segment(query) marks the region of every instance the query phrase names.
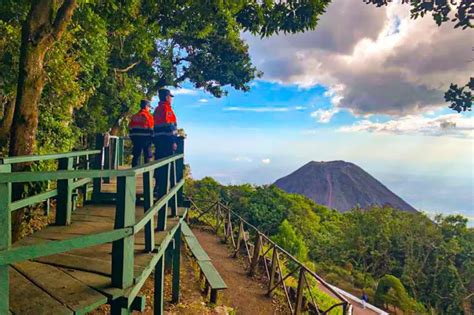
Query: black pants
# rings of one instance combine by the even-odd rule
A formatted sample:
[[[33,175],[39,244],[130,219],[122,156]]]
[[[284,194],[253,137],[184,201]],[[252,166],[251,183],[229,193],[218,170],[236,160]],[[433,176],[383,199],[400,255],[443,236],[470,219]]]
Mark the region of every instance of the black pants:
[[[152,156],[152,138],[149,136],[132,136],[129,138],[131,138],[133,146],[132,153],[133,157],[132,160],[132,167],[134,167],[138,165],[139,160],[142,153],[143,151],[144,158],[144,162],[147,163],[149,162]]]
[[[154,153],[155,160],[161,159],[174,154],[173,146],[175,143],[175,137],[165,136],[158,136],[153,138],[153,142],[155,147],[155,155]],[[156,182],[155,191],[160,195],[158,196],[163,196],[166,192],[166,181],[168,174],[168,166],[164,166],[159,168],[155,170],[155,178]],[[171,167],[170,178],[173,178],[174,174],[173,169]]]

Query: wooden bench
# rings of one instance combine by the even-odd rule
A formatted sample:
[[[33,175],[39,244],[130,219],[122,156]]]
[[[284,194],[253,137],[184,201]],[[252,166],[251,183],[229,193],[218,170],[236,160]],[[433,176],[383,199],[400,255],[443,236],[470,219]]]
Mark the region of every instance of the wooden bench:
[[[210,303],[217,303],[218,291],[222,290],[227,289],[227,286],[222,278],[219,273],[213,265],[210,258],[199,243],[197,239],[187,224],[183,222],[181,229],[183,235],[186,243],[191,252],[193,257],[195,258],[200,269],[200,278],[204,277],[206,281],[204,291],[207,297],[207,295],[210,287]]]

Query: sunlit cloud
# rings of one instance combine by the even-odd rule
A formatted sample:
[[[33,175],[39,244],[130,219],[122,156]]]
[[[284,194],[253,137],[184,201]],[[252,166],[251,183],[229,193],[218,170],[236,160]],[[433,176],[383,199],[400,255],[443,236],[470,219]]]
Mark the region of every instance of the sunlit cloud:
[[[245,112],[256,112],[260,113],[271,112],[284,112],[295,111],[304,110],[305,108],[304,106],[284,107],[239,107],[233,106],[235,107],[226,107],[223,109],[224,111]]]
[[[318,122],[323,123],[329,123],[334,115],[339,112],[339,109],[337,108],[327,110],[319,109],[311,113],[310,116],[316,119]]]
[[[236,162],[244,162],[251,163],[253,161],[250,157],[242,156],[236,156],[238,157],[234,157],[232,160]]]
[[[176,89],[172,89],[169,91],[171,91],[173,95],[197,95],[198,93],[198,91],[196,90],[185,88],[180,88]]]
[[[362,131],[374,133],[395,134],[420,134],[434,136],[448,136],[464,138],[474,138],[474,117],[466,117],[461,114],[449,114],[436,117],[427,117],[420,115],[410,115],[394,119],[384,122],[376,122],[369,120],[362,120],[350,126],[345,126],[338,129],[338,131],[345,132],[360,132]]]
[[[201,103],[206,103],[210,101],[207,99],[202,98],[197,101]]]

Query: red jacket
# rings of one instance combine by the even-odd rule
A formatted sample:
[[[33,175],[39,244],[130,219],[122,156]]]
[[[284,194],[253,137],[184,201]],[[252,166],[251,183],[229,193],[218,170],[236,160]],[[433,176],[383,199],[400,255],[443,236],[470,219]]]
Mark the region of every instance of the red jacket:
[[[170,102],[164,102],[159,102],[158,106],[155,110],[154,115],[154,132],[155,136],[177,136],[177,122],[176,117],[171,107]]]
[[[160,101],[157,108],[155,109],[154,116],[154,123],[155,127],[158,126],[165,124],[175,124],[177,123],[175,114],[174,113],[171,106],[170,102],[162,102]]]
[[[145,109],[141,109],[138,113],[132,116],[129,125],[129,136],[153,136],[154,119],[150,112]]]

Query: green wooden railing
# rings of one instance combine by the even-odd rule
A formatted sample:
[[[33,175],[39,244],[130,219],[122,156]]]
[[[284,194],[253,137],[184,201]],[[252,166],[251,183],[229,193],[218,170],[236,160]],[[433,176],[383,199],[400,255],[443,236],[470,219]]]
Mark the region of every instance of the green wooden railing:
[[[178,144],[178,154],[129,169],[103,169],[102,163],[104,150],[85,151],[36,156],[13,157],[0,159],[0,314],[9,314],[9,278],[8,265],[22,261],[112,242],[112,273],[111,280],[112,286],[123,289],[132,287],[124,295],[112,304],[113,313],[129,313],[140,289],[153,270],[161,270],[161,280],[154,279],[162,284],[155,288],[161,295],[155,294],[155,312],[161,315],[163,307],[163,255],[169,242],[175,239],[175,250],[179,251],[180,235],[180,224],[174,227],[161,242],[160,247],[156,248],[154,238],[154,216],[158,216],[156,231],[165,231],[169,207],[171,216],[178,216],[178,208],[183,206],[184,165],[183,142],[181,138]],[[65,240],[49,241],[36,245],[19,246],[11,247],[11,213],[17,209],[43,201],[53,197],[57,198],[56,225],[67,225],[71,223],[73,207],[72,190],[86,186],[93,181],[92,202],[100,202],[104,199],[115,201],[116,207],[114,229],[100,233],[81,236]],[[134,282],[134,236],[143,228],[145,233],[145,250],[154,254],[149,264]],[[57,188],[32,196],[12,202],[12,183],[57,182]],[[58,171],[23,172],[11,172],[11,166],[15,163],[35,162],[46,160],[58,160]],[[143,197],[144,215],[137,223],[135,218],[137,193],[136,186],[138,174],[143,176]],[[104,194],[101,189],[103,179],[117,177],[117,188],[115,193]],[[173,300],[177,301],[179,297],[179,259],[177,268],[173,268],[173,284]],[[157,197],[155,201],[153,182],[154,172],[159,169],[165,170],[164,175],[155,179],[159,188]],[[85,169],[73,169],[80,164],[73,162],[82,157],[85,162]],[[116,155],[118,160],[120,150]],[[84,196],[88,194],[86,188]],[[89,159],[94,156],[93,162]],[[179,258],[179,252],[175,256]]]
[[[13,165],[21,163],[32,163],[57,160],[57,170],[70,170],[89,169],[94,162],[98,163],[102,150],[90,150],[88,151],[82,151],[43,155],[23,156],[0,158],[0,173],[11,173]],[[49,214],[49,200],[54,197],[57,197],[58,203],[58,208],[70,207],[74,209],[77,201],[77,193],[75,193],[78,189],[82,189],[85,196],[89,183],[93,180],[89,179],[82,179],[72,182],[58,181],[56,188],[52,189],[50,183],[48,183],[48,190],[35,195],[16,200],[9,199],[9,209],[13,211],[42,202],[48,202],[47,211]],[[56,222],[66,224],[70,218],[67,217],[56,217]],[[59,211],[57,215],[67,214],[67,211]]]

